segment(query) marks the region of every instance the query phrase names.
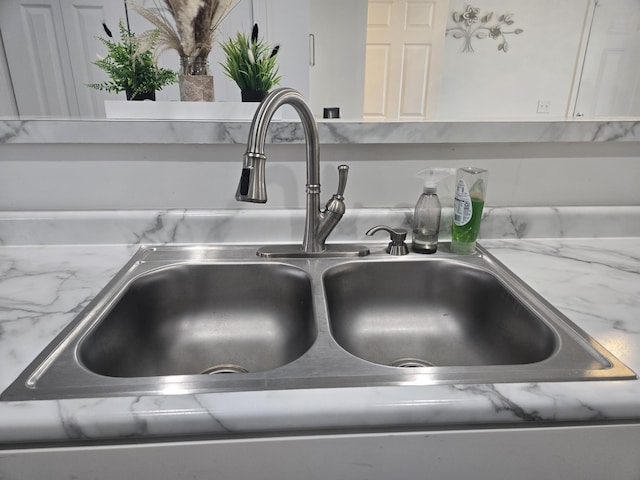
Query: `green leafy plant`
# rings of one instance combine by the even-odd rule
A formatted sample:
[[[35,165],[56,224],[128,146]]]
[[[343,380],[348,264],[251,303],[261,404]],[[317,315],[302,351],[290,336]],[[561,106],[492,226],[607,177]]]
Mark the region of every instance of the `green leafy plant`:
[[[235,81],[241,91],[268,91],[280,82],[281,78],[278,74],[279,68],[277,61],[279,46],[272,48],[258,37],[258,25],[254,24],[251,37],[239,32],[235,38],[231,37],[225,42],[221,43],[221,47],[226,55],[226,62],[222,66],[227,76]]]
[[[120,42],[98,37],[108,50],[107,56],[92,63],[108,73],[110,79],[100,83],[93,83],[86,85],[94,89],[112,92],[119,92],[126,91],[130,92],[132,98],[143,93],[156,91],[177,81],[177,74],[170,70],[158,67],[153,57],[152,51],[159,32],[154,35],[149,36],[145,42],[139,42],[133,33],[127,29],[121,19],[119,23],[120,37]],[[107,26],[103,24],[104,30],[108,37],[114,38]]]

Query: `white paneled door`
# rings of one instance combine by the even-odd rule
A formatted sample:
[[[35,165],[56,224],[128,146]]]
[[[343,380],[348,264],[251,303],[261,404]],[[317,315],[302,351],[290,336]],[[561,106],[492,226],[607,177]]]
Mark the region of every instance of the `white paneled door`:
[[[436,112],[435,101],[437,97],[445,36],[446,20],[448,13],[448,0],[369,0],[367,30],[365,81],[364,119],[371,120],[426,120]]]
[[[586,118],[608,116],[640,116],[640,0],[597,0],[580,85],[575,111],[578,115]]]
[[[77,98],[80,117],[104,117],[104,99],[113,99],[113,94],[109,94],[88,88],[86,84],[100,82],[108,78],[104,72],[91,63],[98,58],[98,54],[106,55],[106,48],[96,40],[96,36],[107,38],[102,28],[102,22],[106,22],[116,38],[120,38],[117,25],[120,19],[124,19],[125,15],[123,3],[117,0],[60,0],[63,16],[69,54],[72,64],[73,82]]]
[[[104,115],[103,101],[107,94],[87,88],[86,83],[102,81],[105,75],[91,63],[104,48],[95,37],[105,35],[101,22],[107,22],[117,33],[117,21],[125,16],[123,2],[104,0],[13,0],[0,2],[0,27],[4,41],[7,61],[13,82],[16,103],[19,113],[24,116],[95,117]]]
[[[3,42],[0,29],[0,118],[5,117],[14,117],[18,115],[18,111],[16,105],[12,82],[7,61]]]

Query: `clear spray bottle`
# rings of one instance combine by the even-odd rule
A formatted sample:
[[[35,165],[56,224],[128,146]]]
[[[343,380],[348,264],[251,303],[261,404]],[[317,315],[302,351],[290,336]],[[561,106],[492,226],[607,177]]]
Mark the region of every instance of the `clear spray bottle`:
[[[433,168],[424,170],[418,173],[418,176],[424,179],[423,193],[420,196],[415,206],[413,221],[412,238],[412,250],[418,253],[432,254],[437,251],[441,214],[441,204],[437,194],[437,183],[445,178],[454,174],[456,169],[444,168]]]

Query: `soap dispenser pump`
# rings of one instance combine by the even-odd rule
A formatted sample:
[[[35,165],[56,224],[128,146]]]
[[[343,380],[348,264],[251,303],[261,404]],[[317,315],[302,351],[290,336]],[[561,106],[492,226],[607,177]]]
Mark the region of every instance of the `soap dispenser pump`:
[[[423,192],[420,196],[415,206],[413,221],[412,236],[412,250],[418,253],[431,254],[437,251],[439,231],[441,215],[441,204],[437,194],[437,183],[445,178],[454,174],[456,169],[444,168],[433,168],[420,171],[417,176],[424,178]]]

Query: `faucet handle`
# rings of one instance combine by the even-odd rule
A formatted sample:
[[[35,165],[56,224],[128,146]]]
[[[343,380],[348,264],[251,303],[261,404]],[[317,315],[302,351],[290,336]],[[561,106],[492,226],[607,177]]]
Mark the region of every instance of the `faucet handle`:
[[[348,174],[349,166],[344,164],[338,166],[338,183],[337,196],[343,197],[346,187]]]
[[[385,225],[379,225],[372,228],[366,232],[366,236],[371,236],[380,231],[387,231],[390,235],[391,241],[388,245],[386,251],[389,254],[399,256],[408,254],[409,250],[405,242],[408,230],[400,228],[394,229]]]
[[[326,204],[325,211],[332,214],[339,215],[339,217],[336,221],[340,219],[345,212],[344,193],[346,186],[349,167],[346,165],[340,165],[338,168],[338,186],[337,193],[332,196]]]

